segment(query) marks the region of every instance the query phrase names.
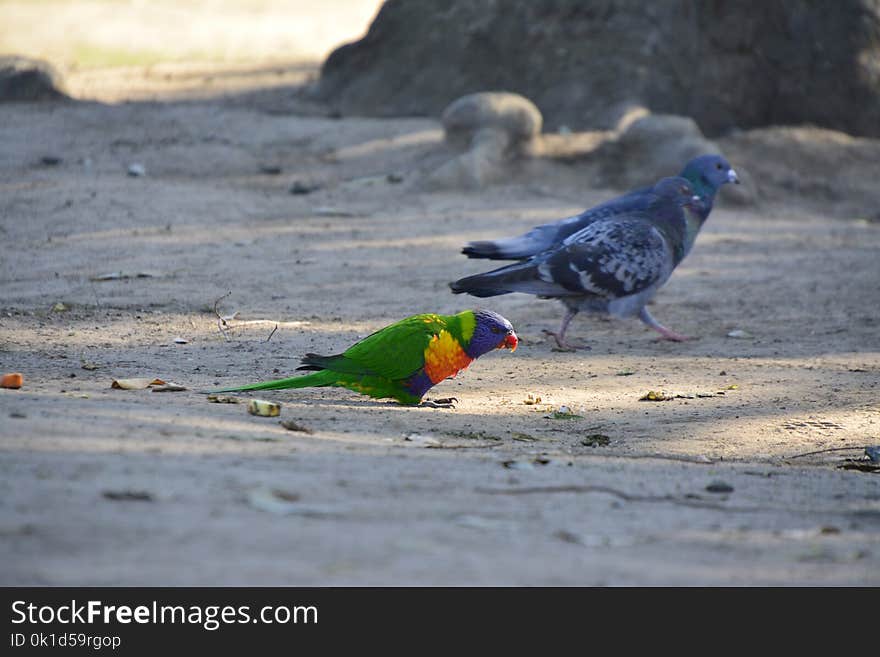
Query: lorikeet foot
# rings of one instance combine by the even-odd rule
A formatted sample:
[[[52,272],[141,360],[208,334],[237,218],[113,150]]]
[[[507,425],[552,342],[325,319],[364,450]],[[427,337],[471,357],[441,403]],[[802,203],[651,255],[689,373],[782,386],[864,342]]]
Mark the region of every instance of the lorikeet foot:
[[[459,401],[456,397],[450,397],[448,398],[444,398],[433,400],[423,400],[420,405],[421,407],[438,408],[445,408],[447,409],[455,407],[455,403]]]

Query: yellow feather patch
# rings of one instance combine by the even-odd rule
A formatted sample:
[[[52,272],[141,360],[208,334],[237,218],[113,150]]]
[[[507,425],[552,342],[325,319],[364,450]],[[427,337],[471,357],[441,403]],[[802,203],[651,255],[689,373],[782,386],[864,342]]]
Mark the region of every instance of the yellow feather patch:
[[[448,332],[444,330],[437,335],[433,336],[428,346],[424,352],[425,363],[424,370],[431,382],[435,384],[451,376],[455,376],[458,372],[467,367],[473,360],[464,351],[456,339]]]

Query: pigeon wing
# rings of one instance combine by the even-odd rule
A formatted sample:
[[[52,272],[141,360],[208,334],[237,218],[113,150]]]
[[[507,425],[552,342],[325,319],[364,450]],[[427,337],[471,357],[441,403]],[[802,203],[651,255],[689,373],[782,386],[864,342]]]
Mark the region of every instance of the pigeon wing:
[[[566,239],[560,248],[548,254],[544,262],[537,265],[537,276],[546,283],[551,283],[560,288],[560,296],[583,295],[613,299],[636,294],[654,285],[662,284],[673,269],[671,250],[661,232],[645,220],[618,220],[611,221],[597,221]]]

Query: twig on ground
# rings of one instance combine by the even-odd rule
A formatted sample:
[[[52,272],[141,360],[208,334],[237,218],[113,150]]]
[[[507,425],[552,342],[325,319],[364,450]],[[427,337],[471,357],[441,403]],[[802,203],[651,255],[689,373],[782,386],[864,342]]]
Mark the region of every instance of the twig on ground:
[[[97,290],[94,284],[94,282],[90,282],[91,287],[95,298],[97,308],[102,308],[102,305],[99,298]]]
[[[269,335],[266,340],[266,342],[269,342],[274,334],[277,330],[278,326],[277,322]]]
[[[853,447],[844,447],[830,448],[802,453],[786,457],[782,457],[786,460],[824,453],[841,451],[864,450],[865,446],[855,446]]]
[[[226,321],[219,313],[217,309],[219,302],[231,295],[231,290],[216,299],[213,304],[213,311],[216,316],[218,321],[217,323],[219,331],[226,341],[230,340],[224,329],[227,325]]]

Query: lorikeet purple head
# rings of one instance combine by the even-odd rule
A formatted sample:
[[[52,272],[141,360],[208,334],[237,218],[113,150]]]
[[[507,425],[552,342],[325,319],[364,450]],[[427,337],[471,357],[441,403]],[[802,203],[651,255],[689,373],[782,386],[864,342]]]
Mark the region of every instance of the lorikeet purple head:
[[[517,348],[518,339],[510,322],[500,315],[492,311],[481,309],[472,311],[476,322],[473,333],[465,350],[468,356],[474,359],[494,349],[510,348],[512,352]]]

